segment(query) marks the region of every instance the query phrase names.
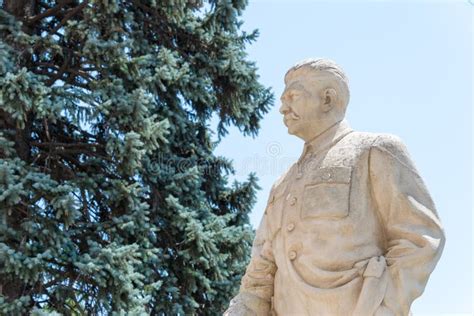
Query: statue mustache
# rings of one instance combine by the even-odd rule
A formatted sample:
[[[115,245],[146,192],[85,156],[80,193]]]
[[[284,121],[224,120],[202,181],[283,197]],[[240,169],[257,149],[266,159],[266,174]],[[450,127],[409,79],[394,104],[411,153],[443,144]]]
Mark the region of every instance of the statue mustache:
[[[300,116],[293,112],[290,112],[288,115],[288,119],[297,120],[301,117]]]

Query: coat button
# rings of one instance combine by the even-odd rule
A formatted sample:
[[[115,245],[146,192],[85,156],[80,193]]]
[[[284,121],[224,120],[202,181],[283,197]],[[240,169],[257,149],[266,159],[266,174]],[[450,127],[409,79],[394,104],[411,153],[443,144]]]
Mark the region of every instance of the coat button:
[[[287,231],[288,231],[290,232],[294,230],[295,226],[295,224],[293,223],[289,223],[287,226]]]
[[[297,199],[298,198],[294,197],[290,200],[290,205],[295,205],[297,201]]]
[[[323,179],[324,180],[329,180],[331,178],[331,174],[328,172],[326,173],[325,173],[321,176]]]
[[[289,254],[289,259],[292,260],[296,259],[297,255],[296,251],[290,251]]]

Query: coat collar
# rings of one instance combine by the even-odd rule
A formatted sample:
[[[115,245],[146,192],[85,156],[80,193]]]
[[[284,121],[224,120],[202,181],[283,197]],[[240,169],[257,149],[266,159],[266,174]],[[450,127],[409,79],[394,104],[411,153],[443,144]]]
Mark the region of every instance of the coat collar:
[[[320,134],[314,138],[306,142],[305,141],[303,152],[298,160],[298,164],[304,159],[307,154],[315,154],[324,150],[331,147],[345,136],[353,131],[346,120],[343,120],[336,123]]]

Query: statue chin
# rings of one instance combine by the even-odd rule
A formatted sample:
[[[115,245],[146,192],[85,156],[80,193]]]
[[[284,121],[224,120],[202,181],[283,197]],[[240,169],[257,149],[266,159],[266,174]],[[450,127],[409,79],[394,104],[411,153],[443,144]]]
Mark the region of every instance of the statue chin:
[[[288,134],[298,136],[297,133],[298,135],[298,131],[297,129],[294,125],[295,122],[285,122],[285,127],[286,125]]]
[[[297,131],[291,128],[288,128],[287,131],[289,135],[292,135],[304,140],[298,133]]]

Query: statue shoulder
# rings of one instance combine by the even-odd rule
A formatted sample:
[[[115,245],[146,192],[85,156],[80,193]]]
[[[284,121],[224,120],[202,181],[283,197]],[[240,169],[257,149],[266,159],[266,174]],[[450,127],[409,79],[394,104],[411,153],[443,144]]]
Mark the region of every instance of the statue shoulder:
[[[356,147],[362,149],[371,149],[375,147],[380,149],[385,150],[393,154],[401,153],[406,152],[406,148],[402,141],[399,137],[395,135],[382,133],[360,132],[355,131],[349,134],[344,140],[344,147]]]
[[[271,193],[271,195],[277,192],[283,191],[285,186],[286,181],[287,182],[289,174],[290,174],[292,169],[295,165],[295,163],[294,163],[284,172],[283,172],[273,184],[270,191]]]
[[[417,174],[416,168],[412,160],[406,147],[401,138],[395,135],[389,134],[379,134],[376,138],[373,143],[372,148],[381,155],[386,157],[390,157],[402,165],[403,165]]]
[[[365,132],[354,131],[349,134],[343,139],[341,143],[341,147],[351,147],[361,149],[369,149],[380,134]]]
[[[372,147],[386,152],[393,156],[401,158],[401,157],[408,156],[408,152],[406,147],[400,137],[390,134],[378,134],[374,141]]]

